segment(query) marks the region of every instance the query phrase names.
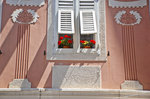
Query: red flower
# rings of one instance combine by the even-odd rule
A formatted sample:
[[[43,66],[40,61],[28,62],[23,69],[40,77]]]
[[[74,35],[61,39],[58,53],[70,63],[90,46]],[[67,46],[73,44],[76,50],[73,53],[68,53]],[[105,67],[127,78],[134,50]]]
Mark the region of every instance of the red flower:
[[[61,43],[61,41],[58,41],[58,45],[62,44]]]
[[[68,35],[64,35],[65,38],[68,38]]]
[[[60,40],[64,39],[63,38],[62,35],[59,39]]]
[[[72,43],[72,40],[68,40],[68,43]]]
[[[71,36],[68,36],[68,38],[71,38]]]
[[[80,43],[85,43],[85,41],[83,40],[81,40]]]
[[[94,40],[90,40],[91,43],[95,44],[97,42]]]

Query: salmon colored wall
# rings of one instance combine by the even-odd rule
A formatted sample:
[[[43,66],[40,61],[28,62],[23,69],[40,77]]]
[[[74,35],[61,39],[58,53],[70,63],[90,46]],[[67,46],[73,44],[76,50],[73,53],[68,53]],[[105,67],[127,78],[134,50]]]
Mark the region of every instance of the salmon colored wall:
[[[102,66],[102,88],[109,89],[120,89],[120,84],[124,82],[125,78],[124,67],[123,50],[122,43],[122,33],[121,26],[117,24],[114,20],[114,18],[115,14],[121,9],[119,9],[108,7],[108,1],[106,4],[106,24],[107,32],[106,30],[107,38],[106,36],[107,44],[107,48],[110,52],[110,56],[108,56],[107,61],[106,63],[98,62],[87,62],[81,61],[83,62],[67,61],[48,61],[46,60],[46,56],[44,56],[44,50],[46,50],[47,35],[46,34],[47,26],[46,28],[47,22],[47,1],[44,6],[40,7],[19,7],[11,6],[7,5],[4,0],[3,7],[2,26],[2,30],[0,34],[0,49],[1,49],[3,53],[0,57],[0,88],[7,88],[9,83],[10,82],[14,79],[15,73],[16,60],[17,38],[17,28],[18,24],[14,23],[12,23],[11,19],[11,15],[14,10],[18,8],[30,8],[36,10],[39,16],[40,16],[38,21],[34,24],[30,25],[31,29],[30,34],[29,59],[29,68],[27,77],[30,82],[32,83],[32,87],[34,88],[38,87],[39,88],[45,87],[43,88],[51,88],[52,86],[52,80],[51,82],[52,74],[51,67],[54,65],[89,65],[89,66],[100,65]],[[149,64],[150,52],[149,53],[150,47],[150,29],[149,31],[150,26],[150,22],[148,12],[148,7],[145,7],[141,9],[140,8],[133,9],[136,10],[141,14],[143,18],[141,24],[135,26],[135,33],[136,61],[139,81],[144,85],[144,89],[150,89],[150,78],[149,80],[150,71],[149,73],[150,68]]]
[[[110,85],[112,89],[113,88],[119,88],[118,84],[123,82],[125,78],[124,77],[123,72],[124,74],[124,66],[123,68],[124,62],[123,55],[123,51],[122,46],[123,48],[122,41],[122,32],[121,25],[116,24],[114,17],[118,11],[125,10],[129,11],[130,10],[134,10],[139,12],[142,17],[142,20],[140,24],[134,26],[134,30],[135,48],[136,59],[137,73],[138,79],[140,82],[144,87],[144,89],[150,89],[150,81],[149,77],[150,73],[150,68],[149,64],[150,52],[149,53],[150,48],[149,43],[150,45],[150,21],[148,11],[148,6],[141,8],[112,8],[108,6],[108,0],[107,0],[106,7],[106,19],[107,19],[106,23],[107,33],[106,31],[107,37],[107,47],[111,54],[111,55],[108,59],[107,63],[105,64],[111,64],[106,66],[105,65],[105,70],[103,70],[104,74],[103,73],[103,79],[105,78],[104,76],[107,75],[106,77],[109,78],[105,81],[104,79],[103,82],[103,87],[105,88],[109,88]],[[109,73],[110,76],[108,76]],[[107,71],[109,72],[106,72]]]

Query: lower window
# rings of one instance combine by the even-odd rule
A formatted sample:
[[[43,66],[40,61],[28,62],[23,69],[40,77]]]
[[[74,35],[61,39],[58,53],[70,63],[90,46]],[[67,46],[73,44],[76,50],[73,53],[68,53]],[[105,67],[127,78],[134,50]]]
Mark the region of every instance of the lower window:
[[[58,38],[59,36],[58,41],[58,48],[73,48],[73,35],[71,34],[59,34]]]
[[[95,48],[96,41],[95,40],[95,35],[94,34],[91,34],[87,35],[80,35],[80,48]]]

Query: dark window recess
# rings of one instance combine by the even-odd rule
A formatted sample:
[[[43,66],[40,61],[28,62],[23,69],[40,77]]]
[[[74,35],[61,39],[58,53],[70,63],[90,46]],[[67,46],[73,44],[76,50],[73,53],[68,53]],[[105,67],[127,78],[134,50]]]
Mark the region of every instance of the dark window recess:
[[[73,34],[59,34],[58,41],[58,48],[73,48]]]

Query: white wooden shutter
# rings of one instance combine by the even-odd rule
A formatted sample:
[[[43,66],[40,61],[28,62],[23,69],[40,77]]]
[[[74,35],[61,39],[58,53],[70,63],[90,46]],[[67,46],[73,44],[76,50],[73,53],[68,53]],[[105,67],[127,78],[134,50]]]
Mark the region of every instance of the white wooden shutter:
[[[80,5],[79,3],[80,9],[94,9],[94,0],[80,0]]]
[[[71,10],[59,10],[58,13],[58,33],[61,34],[73,34],[74,32],[74,12]]]
[[[87,11],[82,10],[84,11],[80,11],[80,22],[81,30],[81,34],[92,34],[97,33],[96,19],[95,12],[94,10],[85,10]]]
[[[59,8],[63,8],[68,9],[69,8],[73,8],[73,0],[59,0],[58,4]]]

